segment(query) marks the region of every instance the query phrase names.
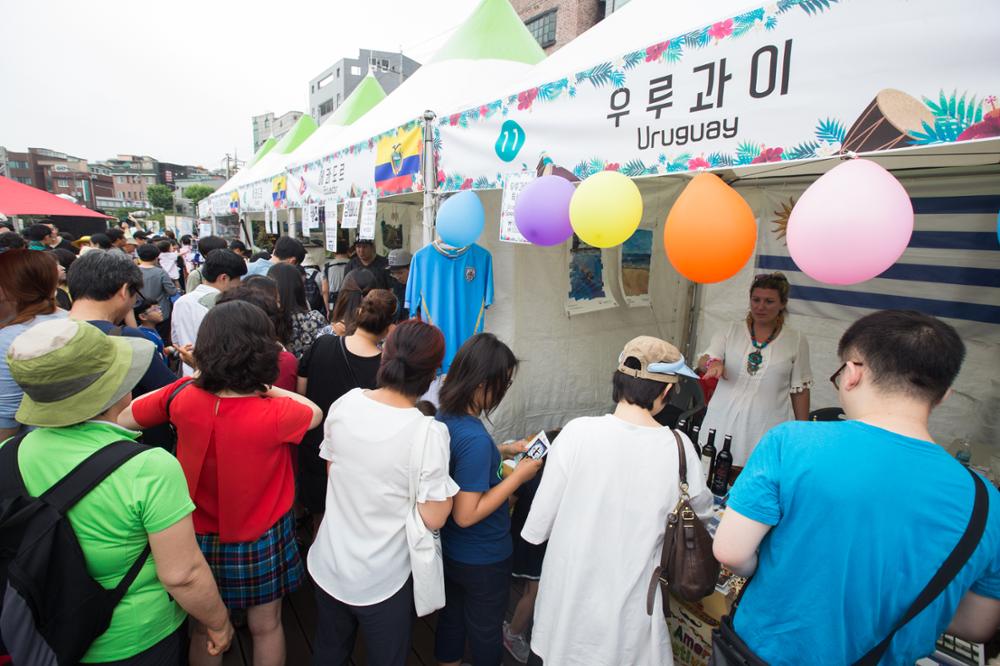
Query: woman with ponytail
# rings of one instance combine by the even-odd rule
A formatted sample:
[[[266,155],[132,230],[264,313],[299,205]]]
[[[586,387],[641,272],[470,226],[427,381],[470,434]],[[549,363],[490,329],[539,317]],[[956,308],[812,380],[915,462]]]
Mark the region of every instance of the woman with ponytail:
[[[56,293],[59,277],[58,263],[52,253],[21,249],[15,249],[0,254],[0,441],[16,434],[22,426],[13,418],[20,405],[23,393],[11,376],[7,363],[6,354],[8,348],[16,337],[30,328],[46,320],[67,316],[67,312],[57,309]]]
[[[375,391],[355,387],[332,404],[326,417],[319,454],[328,467],[324,517],[308,556],[308,568],[317,586],[317,629],[314,644],[314,664],[344,664],[351,656],[359,627],[364,636],[368,664],[389,666],[407,664],[414,611],[413,587],[405,525],[413,505],[410,499],[411,449],[419,444],[417,438],[427,437],[415,494],[419,514],[429,529],[440,529],[448,518],[458,486],[449,477],[449,439],[447,427],[421,414],[414,406],[433,381],[444,357],[445,339],[437,327],[412,319],[397,326],[385,340]],[[389,291],[385,300],[376,289],[362,302],[358,333],[375,324],[365,322],[368,299],[384,304],[390,321],[395,309],[395,299]]]
[[[325,421],[331,405],[345,394],[356,388],[374,389],[381,359],[380,345],[389,333],[397,305],[395,296],[388,290],[372,290],[362,298],[350,318],[354,325],[351,334],[345,337],[330,335],[320,336],[303,355],[299,362],[297,390],[319,406],[323,411]],[[326,466],[319,456],[319,448],[323,438],[323,427],[317,427],[307,433],[299,449],[299,502],[314,516],[314,529],[318,526],[324,510],[326,490]]]

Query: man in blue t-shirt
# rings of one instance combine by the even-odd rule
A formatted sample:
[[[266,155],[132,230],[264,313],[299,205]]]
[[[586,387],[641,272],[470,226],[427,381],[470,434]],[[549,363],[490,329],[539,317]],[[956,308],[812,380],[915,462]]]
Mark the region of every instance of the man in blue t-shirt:
[[[406,288],[405,306],[412,316],[419,316],[422,320],[439,328],[445,336],[446,349],[441,372],[446,374],[457,351],[468,338],[483,331],[485,322],[485,310],[493,303],[492,257],[488,251],[476,244],[455,250],[436,242],[421,249],[412,257]]]
[[[841,338],[838,351],[842,364],[832,378],[848,421],[827,423],[788,422],[773,429],[761,440],[730,493],[729,505],[715,537],[715,553],[719,560],[741,575],[753,575],[734,618],[734,627],[747,646],[769,664],[844,665],[854,663],[887,637],[963,536],[973,509],[974,483],[967,470],[931,439],[927,424],[930,413],[947,395],[964,359],[964,344],[952,327],[932,317],[911,311],[880,311],[856,321]],[[881,664],[910,664],[933,652],[936,639],[944,631],[968,640],[983,641],[992,636],[1000,621],[1000,493],[987,482],[990,507],[985,532],[973,555],[941,595],[896,633]]]

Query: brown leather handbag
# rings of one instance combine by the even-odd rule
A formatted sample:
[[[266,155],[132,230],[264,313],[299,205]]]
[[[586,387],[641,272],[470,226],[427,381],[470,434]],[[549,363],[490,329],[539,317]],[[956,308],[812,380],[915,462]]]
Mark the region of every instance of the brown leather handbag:
[[[652,615],[657,583],[663,592],[663,611],[665,616],[669,615],[668,591],[685,601],[697,601],[714,592],[721,567],[712,553],[713,539],[691,506],[688,491],[686,456],[683,443],[677,432],[673,431],[678,451],[680,499],[667,519],[660,564],[653,572],[647,592],[647,614]]]

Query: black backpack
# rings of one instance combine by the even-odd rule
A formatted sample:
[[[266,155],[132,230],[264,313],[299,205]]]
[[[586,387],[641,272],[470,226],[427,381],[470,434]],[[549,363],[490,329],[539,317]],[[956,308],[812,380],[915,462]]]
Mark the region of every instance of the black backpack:
[[[133,441],[123,440],[107,445],[88,457],[38,498],[29,496],[16,460],[23,434],[0,448],[0,583],[3,595],[0,625],[3,641],[15,665],[54,666],[78,663],[96,639],[109,628],[113,612],[143,567],[150,553],[148,544],[115,588],[108,591],[89,575],[83,551],[65,513],[131,457],[150,449]]]
[[[325,308],[321,288],[316,279],[320,274],[320,270],[315,267],[309,267],[304,269],[305,279],[304,285],[306,300],[308,305],[311,310],[315,310],[325,314]]]

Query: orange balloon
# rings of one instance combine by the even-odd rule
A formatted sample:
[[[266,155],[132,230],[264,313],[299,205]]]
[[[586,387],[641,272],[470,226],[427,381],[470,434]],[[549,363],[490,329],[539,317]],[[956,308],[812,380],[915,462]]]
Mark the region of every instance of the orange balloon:
[[[731,187],[714,174],[702,173],[694,177],[682,192],[668,214],[664,230],[664,245],[669,261],[680,274],[693,282],[710,283],[722,281],[738,273],[754,253],[757,231],[754,216],[749,204]]]

